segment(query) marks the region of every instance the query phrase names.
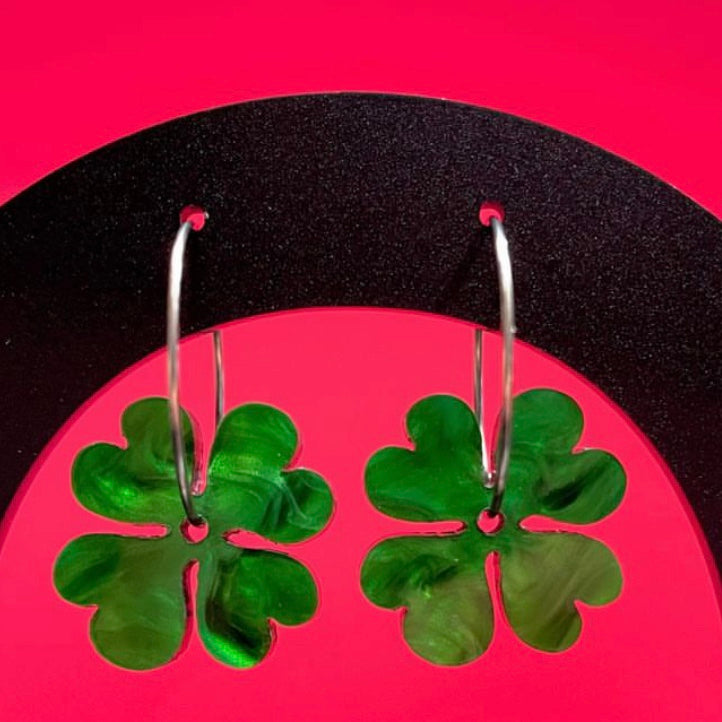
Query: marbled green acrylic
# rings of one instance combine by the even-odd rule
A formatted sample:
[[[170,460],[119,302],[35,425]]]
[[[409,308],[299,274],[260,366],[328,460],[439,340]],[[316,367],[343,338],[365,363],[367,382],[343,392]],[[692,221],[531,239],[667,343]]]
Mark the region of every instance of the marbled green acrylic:
[[[102,516],[124,522],[166,525],[165,536],[144,538],[111,534],[92,534],[72,540],[59,555],[54,572],[55,586],[64,598],[79,605],[98,606],[90,622],[91,641],[102,656],[121,667],[137,670],[155,668],[171,660],[182,646],[188,624],[185,573],[193,561],[199,564],[196,604],[198,631],[207,650],[223,663],[242,669],[260,663],[271,647],[273,633],[269,619],[285,625],[298,625],[312,618],[318,603],[317,587],[308,569],[291,557],[280,552],[237,547],[226,540],[227,533],[242,529],[276,543],[302,542],[320,531],[327,523],[334,507],[331,492],[322,477],[305,469],[287,470],[298,445],[297,432],[289,417],[273,407],[257,404],[242,405],[227,414],[218,428],[210,457],[205,490],[196,499],[196,508],[208,525],[205,539],[192,544],[181,531],[184,516],[175,476],[166,399],[148,398],[131,405],[122,416],[122,429],[128,448],[98,443],[79,452],[72,470],[73,491],[82,505]],[[183,416],[187,467],[192,470],[196,462],[192,428],[187,415]]]
[[[523,519],[537,514],[561,522],[588,524],[603,518],[620,504],[626,485],[624,470],[613,456],[601,450],[574,451],[583,430],[582,412],[571,398],[559,392],[539,388],[515,397],[510,467],[502,509],[504,524],[498,532],[487,535],[476,522],[490,503],[493,492],[482,485],[480,434],[474,414],[462,400],[449,396],[429,396],[413,406],[407,417],[407,427],[414,449],[391,447],[378,451],[366,467],[366,489],[373,506],[391,517],[418,522],[459,521],[464,527],[458,533],[393,537],[376,544],[364,561],[361,577],[363,591],[374,604],[391,609],[404,609],[403,634],[410,647],[423,658],[441,665],[458,665],[474,660],[486,650],[493,636],[494,622],[491,596],[486,579],[485,563],[489,553],[498,552],[503,609],[517,636],[536,649],[554,652],[568,648],[580,635],[581,619],[575,600],[594,606],[612,602],[621,591],[622,575],[613,553],[602,543],[581,534],[564,532],[533,533],[522,528]]]

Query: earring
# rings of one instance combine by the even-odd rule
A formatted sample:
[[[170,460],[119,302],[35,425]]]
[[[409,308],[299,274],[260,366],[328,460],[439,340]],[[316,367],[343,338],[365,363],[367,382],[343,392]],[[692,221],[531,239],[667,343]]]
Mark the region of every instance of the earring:
[[[311,619],[319,603],[316,585],[308,569],[292,557],[276,551],[240,548],[227,540],[228,533],[240,529],[253,532],[272,543],[285,544],[306,540],[319,532],[330,519],[334,503],[328,484],[316,473],[300,468],[287,471],[298,445],[298,434],[290,417],[274,407],[256,403],[242,405],[223,414],[223,363],[220,331],[213,331],[216,380],[216,430],[206,474],[199,474],[196,437],[189,415],[179,403],[180,294],[185,247],[190,231],[202,228],[206,216],[193,206],[184,211],[170,256],[167,308],[168,398],[144,398],[127,407],[120,422],[127,444],[125,448],[99,442],[80,451],[72,466],[72,487],[77,500],[89,510],[107,518],[133,524],[160,524],[166,528],[164,535],[151,537],[96,533],[74,539],[63,550],[55,563],[54,582],[59,594],[70,603],[97,607],[90,623],[90,637],[97,651],[108,661],[127,669],[146,670],[165,664],[180,652],[188,625],[189,569],[199,566],[196,600],[199,635],[207,650],[218,660],[237,669],[255,666],[268,654],[273,638],[272,619],[284,625],[299,625]]]
[[[499,282],[501,328],[503,340],[502,404],[493,459],[485,440],[482,407],[481,328],[475,333],[475,411],[461,399],[446,395],[429,396],[414,404],[405,420],[412,448],[388,447],[373,454],[365,470],[366,493],[376,509],[388,516],[412,522],[460,522],[462,529],[453,533],[389,537],[371,548],[361,569],[361,586],[366,597],[378,607],[403,611],[403,637],[414,652],[430,662],[441,665],[460,665],[476,659],[489,647],[494,631],[494,609],[487,577],[487,558],[499,580],[493,587],[515,636],[535,649],[554,653],[567,649],[580,635],[581,617],[575,601],[595,606],[610,603],[621,593],[622,577],[615,556],[603,543],[581,534],[561,531],[533,532],[523,526],[528,517],[540,515],[556,522],[587,524],[603,519],[620,504],[627,484],[624,469],[610,453],[596,449],[576,451],[583,427],[583,412],[571,397],[551,389],[532,389],[512,398],[515,324],[511,256],[500,212],[490,216]]]

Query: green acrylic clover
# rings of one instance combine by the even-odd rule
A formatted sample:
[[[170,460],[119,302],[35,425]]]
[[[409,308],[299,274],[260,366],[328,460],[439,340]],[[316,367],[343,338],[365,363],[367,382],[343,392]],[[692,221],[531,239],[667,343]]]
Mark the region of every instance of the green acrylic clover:
[[[287,470],[299,442],[293,422],[279,410],[262,404],[245,404],[227,413],[219,427],[211,452],[205,491],[195,500],[199,512],[207,522],[208,534],[200,543],[192,543],[181,531],[184,514],[177,486],[170,435],[167,399],[148,397],[126,408],[122,418],[122,431],[127,440],[127,449],[104,443],[84,448],[76,458],[72,472],[73,491],[82,505],[102,516],[125,522],[163,524],[168,530],[162,537],[134,537],[111,534],[90,534],[71,541],[57,558],[53,577],[58,591],[67,601],[98,608],[90,621],[90,635],[95,648],[106,659],[122,667],[139,670],[157,667],[171,660],[181,649],[188,624],[185,573],[192,562],[199,562],[197,609],[199,634],[208,651],[221,662],[240,669],[254,666],[266,656],[273,641],[272,619],[284,625],[298,625],[311,619],[318,605],[316,584],[305,566],[283,553],[238,547],[225,540],[229,532],[243,528],[278,544],[304,541],[324,528],[332,513],[333,499],[327,484],[319,475],[304,469]],[[183,421],[187,468],[195,468],[193,431],[185,411]]]
[[[464,529],[458,533],[392,537],[381,542],[369,551],[361,570],[363,593],[376,605],[391,609],[404,608],[403,634],[411,649],[430,662],[443,665],[459,665],[474,660],[488,648],[493,634],[493,608],[485,572],[485,560],[491,552],[499,553],[500,589],[505,614],[517,635],[530,646],[549,652],[563,651],[576,641],[581,631],[581,619],[574,600],[601,606],[614,600],[621,592],[621,572],[613,553],[602,543],[577,533],[526,531],[521,524],[528,516],[541,515],[558,521],[585,524],[602,519],[619,505],[627,483],[622,467],[612,455],[596,449],[572,453],[583,429],[583,415],[577,404],[565,394],[539,388],[515,397],[510,467],[502,509],[505,524],[494,534],[484,533],[476,522],[490,503],[492,492],[482,486],[480,433],[473,411],[459,398],[441,395],[425,398],[413,406],[407,417],[407,429],[416,449],[386,447],[372,456],[366,469],[366,489],[375,508],[394,518],[419,522],[460,521]]]

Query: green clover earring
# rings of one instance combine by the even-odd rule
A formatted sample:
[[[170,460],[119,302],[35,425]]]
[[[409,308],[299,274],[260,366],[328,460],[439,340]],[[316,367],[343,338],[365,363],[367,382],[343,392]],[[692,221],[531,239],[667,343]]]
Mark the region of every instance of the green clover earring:
[[[97,607],[90,623],[90,637],[97,651],[110,662],[127,669],[144,670],[164,665],[180,652],[189,622],[186,575],[191,564],[199,564],[196,604],[199,634],[207,650],[222,663],[239,668],[253,667],[269,653],[274,633],[271,619],[286,626],[306,623],[315,613],[319,598],[314,580],[307,568],[287,554],[269,550],[240,548],[226,539],[235,530],[254,532],[270,542],[285,544],[303,541],[318,533],[328,523],[334,505],[326,482],[312,470],[288,468],[298,445],[298,435],[291,418],[276,408],[261,404],[245,404],[223,414],[223,364],[220,332],[214,332],[217,427],[202,492],[190,481],[197,476],[194,434],[188,414],[180,408],[178,378],[179,309],[184,250],[191,229],[199,230],[205,219],[196,208],[186,209],[172,249],[169,274],[167,328],[169,398],[145,398],[127,407],[120,422],[127,444],[126,448],[99,442],[79,452],[72,467],[72,487],[77,500],[87,509],[110,519],[137,524],[162,524],[166,531],[158,537],[93,534],[74,539],[63,550],[55,563],[54,583],[62,597],[75,604]]]
[[[527,531],[523,520],[536,514],[561,522],[588,524],[604,518],[620,504],[627,481],[619,461],[602,450],[575,450],[583,429],[583,412],[571,397],[549,389],[534,389],[513,398],[514,293],[510,253],[500,214],[490,214],[499,276],[503,352],[502,403],[493,469],[483,434],[481,379],[481,331],[477,329],[475,349],[475,411],[457,397],[440,395],[423,398],[410,409],[405,424],[414,449],[387,447],[374,454],[365,469],[366,492],[378,511],[398,519],[419,522],[459,521],[463,530],[450,534],[399,536],[383,540],[369,551],[361,570],[361,586],[367,598],[379,607],[403,611],[403,636],[413,652],[438,665],[460,665],[478,658],[489,647],[494,631],[493,604],[485,570],[488,555],[497,556],[500,600],[509,623],[520,640],[541,651],[558,652],[567,649],[581,634],[581,617],[575,601],[595,606],[610,603],[621,593],[622,577],[615,556],[603,543],[579,533]]]

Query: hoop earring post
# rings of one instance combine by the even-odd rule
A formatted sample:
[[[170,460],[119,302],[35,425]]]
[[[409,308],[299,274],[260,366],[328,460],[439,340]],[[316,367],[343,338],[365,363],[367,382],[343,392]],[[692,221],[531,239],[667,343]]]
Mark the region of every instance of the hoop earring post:
[[[491,488],[494,484],[489,455],[489,451],[484,430],[483,387],[482,359],[483,343],[483,330],[478,326],[475,330],[474,357],[474,410],[481,437],[481,444],[482,482],[485,488]]]
[[[224,381],[223,353],[221,331],[216,328],[213,333],[214,368],[215,372],[215,425],[217,429],[221,422],[224,412],[224,398],[225,394]]]
[[[495,516],[499,513],[507,482],[512,442],[513,406],[514,339],[516,334],[514,285],[509,244],[502,221],[497,216],[491,216],[489,224],[492,230],[499,286],[500,320],[503,346],[502,357],[502,405],[500,417],[498,445],[493,453],[493,466],[490,460],[490,453],[484,430],[482,366],[482,329],[475,330],[474,362],[474,399],[475,413],[481,436],[481,455],[484,486],[493,489],[492,501],[488,511],[490,516]]]
[[[188,470],[186,466],[179,389],[180,364],[179,353],[180,331],[180,306],[185,250],[191,230],[200,230],[189,220],[183,220],[179,228],[172,246],[169,264],[166,315],[167,372],[169,409],[169,419],[176,476],[181,499],[188,522],[196,526],[203,525],[203,519],[196,511],[193,496],[193,486],[190,479],[193,470]],[[215,423],[217,428],[223,415],[224,380],[221,333],[217,330],[213,330],[213,352],[215,376]]]
[[[495,460],[494,495],[490,509],[490,515],[494,517],[499,511],[506,486],[511,452],[513,419],[513,402],[514,340],[516,332],[515,317],[515,304],[513,276],[509,244],[502,222],[496,218],[491,218],[491,225],[493,234],[499,281],[500,317],[503,340],[502,379],[502,405],[497,452],[498,456]]]

